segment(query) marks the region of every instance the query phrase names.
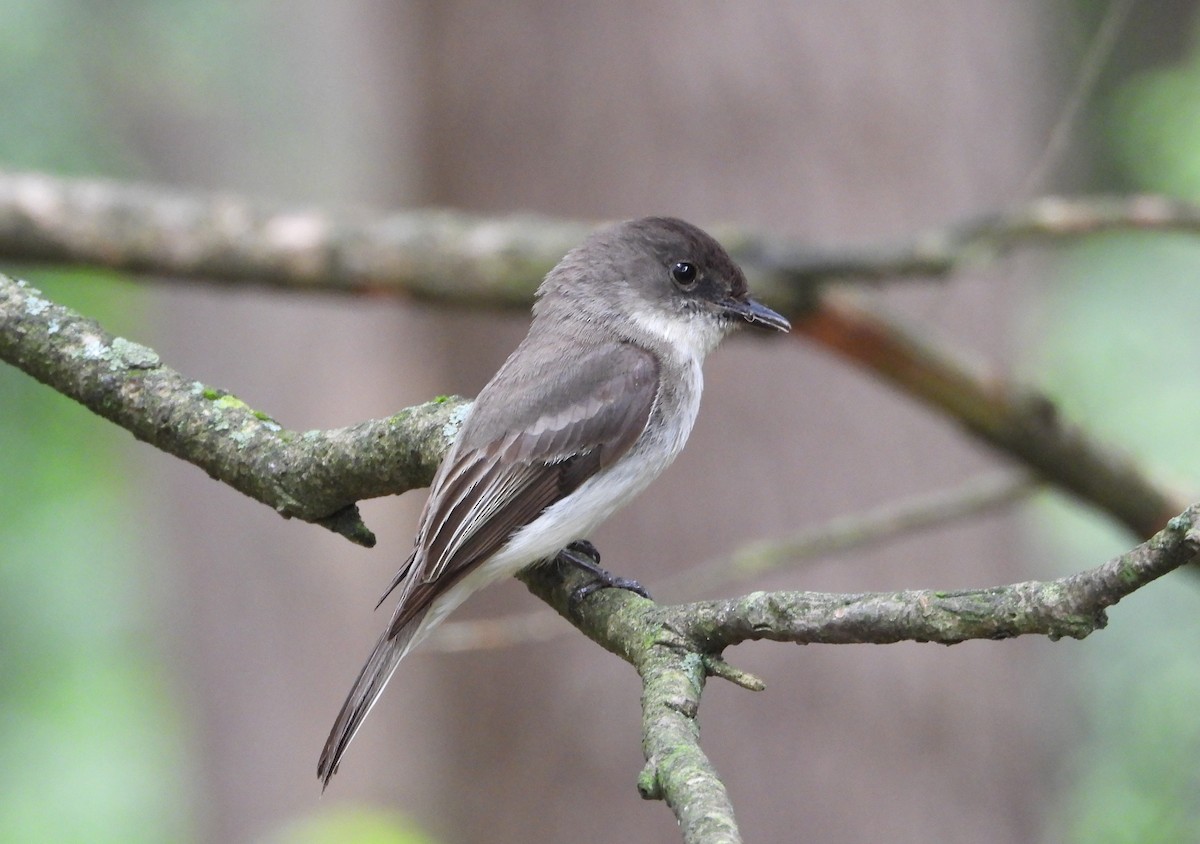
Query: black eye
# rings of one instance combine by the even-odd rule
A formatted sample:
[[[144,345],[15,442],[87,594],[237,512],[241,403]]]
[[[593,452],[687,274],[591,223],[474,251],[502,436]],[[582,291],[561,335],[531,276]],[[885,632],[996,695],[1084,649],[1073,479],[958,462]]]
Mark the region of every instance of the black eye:
[[[695,284],[697,273],[696,267],[692,264],[688,262],[676,262],[671,269],[671,274],[676,284],[684,288],[688,288]]]

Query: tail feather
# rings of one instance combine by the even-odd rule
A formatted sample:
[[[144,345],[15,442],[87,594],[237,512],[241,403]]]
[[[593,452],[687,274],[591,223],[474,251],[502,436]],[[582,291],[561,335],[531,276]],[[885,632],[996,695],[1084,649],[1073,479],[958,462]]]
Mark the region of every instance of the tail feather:
[[[388,630],[380,638],[357,678],[337,717],[320,757],[317,771],[324,791],[337,768],[341,757],[386,686],[398,665],[414,644],[413,640],[425,617],[424,611],[410,620],[392,636]]]

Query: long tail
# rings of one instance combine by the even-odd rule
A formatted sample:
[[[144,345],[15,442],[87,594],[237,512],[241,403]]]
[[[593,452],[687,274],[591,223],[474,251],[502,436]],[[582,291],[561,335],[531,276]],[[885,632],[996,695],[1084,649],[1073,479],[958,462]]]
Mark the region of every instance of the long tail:
[[[426,613],[421,611],[392,636],[387,630],[377,643],[357,678],[337,717],[320,757],[317,771],[324,791],[337,768],[341,757],[357,732],[363,721],[383,691],[399,663],[415,643],[414,636],[421,627]]]

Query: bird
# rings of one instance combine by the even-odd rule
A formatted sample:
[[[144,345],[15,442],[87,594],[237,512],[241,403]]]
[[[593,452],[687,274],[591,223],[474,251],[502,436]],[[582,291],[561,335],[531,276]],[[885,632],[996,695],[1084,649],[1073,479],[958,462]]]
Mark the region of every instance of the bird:
[[[401,660],[473,592],[496,580],[548,560],[583,539],[660,474],[682,450],[696,419],[703,385],[701,362],[734,327],[751,325],[782,332],[791,330],[787,319],[750,297],[743,272],[715,239],[696,226],[672,217],[646,217],[601,228],[564,256],[538,287],[529,332],[472,403],[460,430],[436,472],[418,524],[413,550],[379,601],[398,595],[391,619],[352,686],[319,757],[318,774],[324,791],[349,745]],[[603,575],[575,553],[569,559]],[[601,585],[627,585],[633,582],[615,578]]]

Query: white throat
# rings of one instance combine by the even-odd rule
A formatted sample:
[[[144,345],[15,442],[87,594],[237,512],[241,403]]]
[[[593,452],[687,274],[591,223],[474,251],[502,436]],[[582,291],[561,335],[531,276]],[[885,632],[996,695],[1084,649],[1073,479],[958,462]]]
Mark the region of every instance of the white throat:
[[[673,352],[685,360],[690,359],[700,362],[717,346],[731,328],[710,317],[699,313],[687,316],[667,315],[657,310],[644,310],[635,310],[630,320],[643,332],[660,341],[655,347],[663,351]]]

